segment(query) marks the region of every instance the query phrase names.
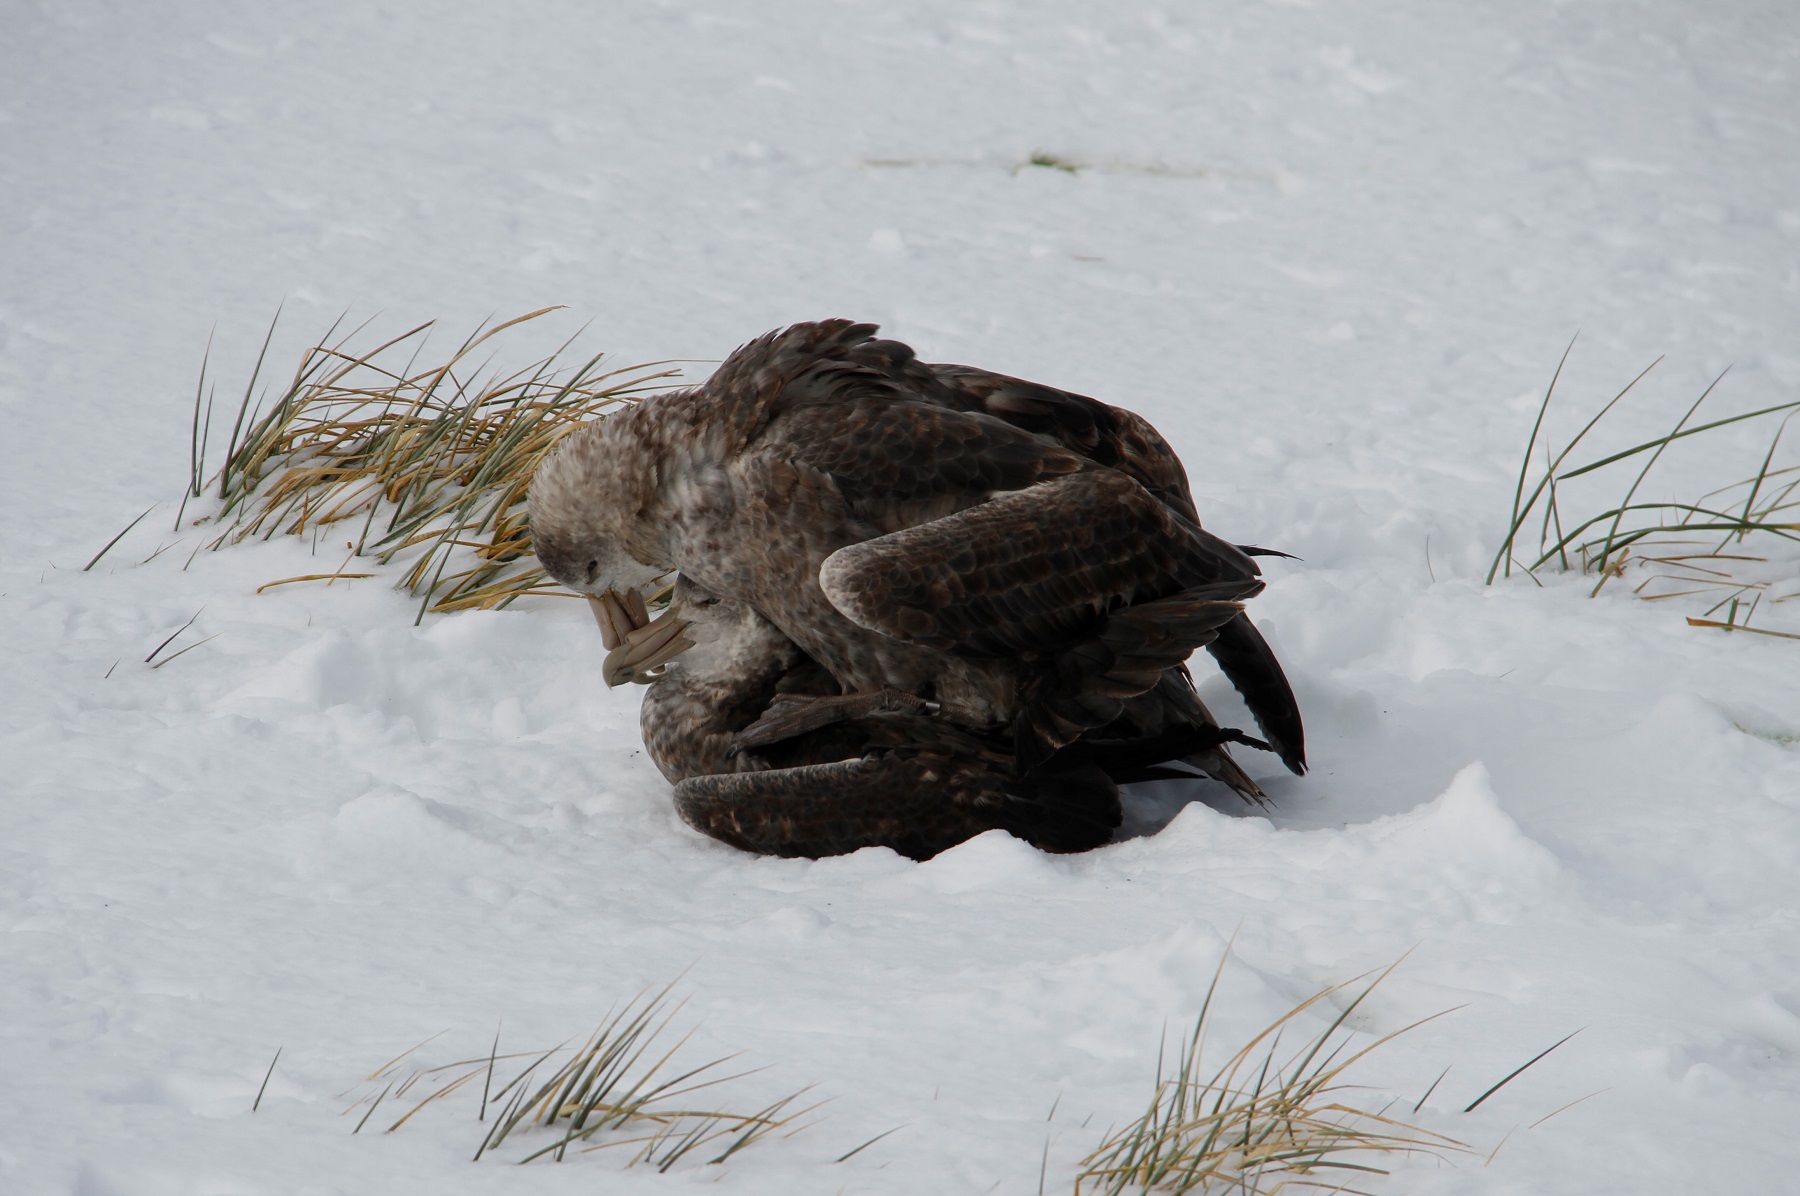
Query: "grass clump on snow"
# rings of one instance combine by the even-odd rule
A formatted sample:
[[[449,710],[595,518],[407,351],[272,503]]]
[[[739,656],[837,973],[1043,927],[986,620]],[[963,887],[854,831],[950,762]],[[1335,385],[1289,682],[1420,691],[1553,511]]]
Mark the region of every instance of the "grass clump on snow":
[[[1346,1003],[1327,1028],[1284,1056],[1282,1038],[1305,1013],[1359,982],[1354,980],[1323,990],[1283,1015],[1210,1072],[1203,1064],[1213,1003],[1224,964],[1221,960],[1193,1030],[1182,1041],[1171,1072],[1160,1051],[1152,1099],[1145,1112],[1082,1160],[1075,1196],[1123,1196],[1127,1193],[1271,1194],[1294,1190],[1357,1192],[1349,1183],[1389,1173],[1379,1163],[1397,1156],[1466,1151],[1460,1142],[1361,1107],[1358,1088],[1344,1081],[1345,1072],[1372,1051],[1431,1018],[1397,1031],[1345,1056],[1350,1041],[1344,1023],[1389,972],[1383,971]]]
[[[1026,166],[1059,170],[1071,174],[1079,174],[1085,165],[1068,156],[1041,150],[1033,152],[1026,161]]]
[[[1547,439],[1542,441],[1543,467],[1527,493],[1547,413],[1568,353],[1564,353],[1538,411],[1519,472],[1508,530],[1486,577],[1489,584],[1519,568],[1531,575],[1546,567],[1595,575],[1593,594],[1631,570],[1641,578],[1633,592],[1649,600],[1709,595],[1718,601],[1692,624],[1800,638],[1747,625],[1764,595],[1779,603],[1800,594],[1776,592],[1793,570],[1772,562],[1761,545],[1800,544],[1800,466],[1775,467],[1786,423],[1800,406],[1798,400],[1699,424],[1689,423],[1725,375],[1710,384],[1664,435],[1576,466],[1564,467],[1577,446],[1657,363],[1653,362],[1595,414],[1565,446],[1553,452]],[[1674,441],[1784,412],[1753,474],[1688,502],[1639,500],[1638,495],[1650,471]],[[1637,459],[1642,461],[1619,498],[1566,512],[1564,502],[1567,484]],[[1540,525],[1535,550],[1526,551],[1527,525],[1535,519]],[[1728,613],[1722,622],[1708,617],[1723,609]]]
[[[802,1120],[818,1106],[797,1107],[805,1089],[749,1111],[735,1111],[694,1095],[746,1077],[750,1072],[718,1075],[732,1055],[693,1066],[676,1061],[692,1034],[668,1044],[665,1035],[683,1003],[670,1003],[671,987],[654,994],[642,993],[611,1013],[579,1049],[563,1046],[540,1052],[498,1054],[498,1034],[489,1055],[402,1073],[415,1047],[367,1076],[364,1083],[386,1085],[355,1102],[346,1113],[366,1106],[353,1132],[361,1132],[384,1102],[411,1101],[411,1107],[385,1128],[393,1133],[429,1104],[481,1081],[477,1118],[486,1125],[473,1158],[478,1160],[516,1139],[532,1138],[519,1162],[565,1158],[572,1147],[578,1153],[629,1147],[627,1166],[647,1165],[665,1173],[683,1160],[716,1165],[775,1133],[790,1136],[812,1123]],[[498,1073],[521,1060],[530,1061],[509,1079],[501,1080]]]
[[[346,570],[355,558],[406,566],[399,583],[421,600],[420,612],[502,607],[522,595],[555,591],[532,555],[524,503],[534,468],[566,433],[621,403],[631,401],[677,372],[651,365],[604,370],[601,355],[568,361],[569,341],[548,357],[511,373],[489,372],[494,338],[557,309],[547,308],[475,332],[439,363],[420,365],[429,322],[365,350],[350,347],[362,327],[334,340],[337,326],[304,354],[292,379],[272,402],[256,392],[262,357],[233,418],[223,466],[208,480],[205,457],[214,404],[203,371],[195,399],[188,499],[214,488],[221,507],[210,517],[226,528],[208,547],[283,534],[318,538],[329,529],[343,530],[349,554],[335,571],[281,579],[269,585],[374,575]]]

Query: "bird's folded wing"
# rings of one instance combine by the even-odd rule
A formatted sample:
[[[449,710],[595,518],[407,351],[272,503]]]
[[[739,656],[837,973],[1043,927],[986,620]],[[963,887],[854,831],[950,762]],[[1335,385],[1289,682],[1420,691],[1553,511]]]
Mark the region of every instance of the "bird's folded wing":
[[[1000,495],[950,515],[840,549],[824,560],[819,581],[830,602],[850,620],[873,631],[938,648],[980,655],[1034,654],[1057,647],[1092,629],[1101,617],[1118,606],[1161,597],[1210,582],[1255,579],[1257,566],[1234,547],[1187,522],[1129,478],[1108,469],[1091,469]]]
[[[884,846],[921,860],[998,825],[997,806],[1004,797],[997,778],[946,777],[946,761],[919,754],[888,754],[844,761],[757,772],[690,777],[675,785],[677,812],[691,827],[734,846],[764,854],[817,857],[847,853],[867,846]],[[983,798],[997,809],[982,809]]]
[[[1215,582],[1185,590],[1166,598],[1136,603],[1111,612],[1073,646],[1047,657],[1042,668],[1029,677],[1022,692],[1028,725],[1015,726],[1015,740],[1022,763],[1035,766],[1046,752],[1070,743],[1091,729],[1107,726],[1125,714],[1125,702],[1159,686],[1166,672],[1179,668],[1196,648],[1210,644],[1221,626],[1243,613],[1242,601],[1263,588],[1258,579]]]
[[[919,505],[949,502],[947,509],[974,504],[993,492],[1016,490],[1079,471],[1087,466],[1078,455],[987,414],[953,409],[918,400],[884,378],[858,378],[854,398],[825,387],[807,403],[805,384],[790,385],[792,407],[772,426],[764,442],[767,455],[829,476],[852,510],[875,525],[892,531],[894,518]]]
[[[1126,474],[1191,522],[1200,523],[1184,469],[1173,449],[1147,420],[1132,412],[1082,395],[968,366],[931,365],[933,378],[954,400],[1051,441],[1094,462]]]

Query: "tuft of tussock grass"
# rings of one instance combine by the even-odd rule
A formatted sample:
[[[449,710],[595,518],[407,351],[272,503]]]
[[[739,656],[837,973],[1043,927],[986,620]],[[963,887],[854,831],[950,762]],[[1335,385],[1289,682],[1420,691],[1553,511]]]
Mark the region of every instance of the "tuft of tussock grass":
[[[1221,960],[1193,1030],[1183,1038],[1172,1066],[1160,1050],[1153,1096],[1144,1114],[1112,1134],[1080,1164],[1075,1195],[1122,1196],[1126,1193],[1274,1194],[1291,1190],[1354,1192],[1350,1184],[1389,1173],[1379,1164],[1398,1155],[1467,1153],[1461,1142],[1363,1108],[1359,1088],[1344,1081],[1345,1073],[1369,1053],[1433,1018],[1426,1018],[1352,1052],[1345,1022],[1392,969],[1325,989],[1301,1003],[1252,1038],[1214,1070],[1204,1066],[1211,1012],[1225,961]],[[1284,1054],[1281,1040],[1307,1011],[1368,980],[1325,1029]]]
[[[1110,158],[1092,160],[1078,159],[1070,155],[1040,149],[1033,151],[1023,159],[1008,158],[1003,155],[910,157],[904,158],[866,158],[858,160],[857,165],[869,169],[1002,168],[1015,177],[1032,168],[1054,169],[1073,175],[1089,173],[1143,176],[1170,179],[1202,179],[1232,173],[1212,166],[1168,162],[1160,159],[1132,159]],[[1102,260],[1081,255],[1072,255],[1078,260]],[[1260,177],[1253,175],[1238,175],[1246,179]],[[1260,181],[1274,182],[1269,176]]]
[[[813,1123],[804,1120],[818,1105],[800,1107],[806,1088],[749,1111],[736,1111],[693,1096],[754,1074],[755,1069],[720,1075],[734,1055],[691,1066],[677,1060],[692,1031],[669,1043],[667,1032],[685,1002],[671,1001],[672,985],[653,993],[647,989],[611,1012],[579,1048],[566,1044],[546,1051],[500,1053],[498,1033],[489,1054],[428,1068],[409,1065],[415,1046],[368,1075],[362,1082],[372,1090],[345,1110],[346,1115],[366,1106],[352,1133],[361,1132],[384,1102],[410,1104],[384,1131],[394,1132],[426,1107],[481,1080],[477,1117],[485,1126],[474,1159],[496,1152],[510,1140],[531,1138],[519,1164],[543,1158],[562,1161],[572,1148],[580,1152],[628,1148],[626,1166],[648,1165],[664,1173],[683,1161],[718,1164],[771,1135],[792,1136]],[[527,1062],[507,1080],[502,1076],[521,1061]]]
[[[1633,569],[1641,578],[1633,592],[1649,600],[1707,596],[1718,599],[1694,625],[1746,631],[1757,604],[1780,583],[1761,545],[1800,542],[1800,466],[1776,467],[1777,454],[1788,422],[1800,407],[1798,400],[1698,424],[1690,422],[1724,377],[1723,373],[1685,410],[1667,434],[1575,466],[1566,465],[1576,448],[1655,365],[1655,361],[1598,410],[1569,442],[1553,452],[1543,425],[1573,341],[1554,372],[1529,437],[1518,476],[1508,530],[1486,577],[1488,585],[1518,568],[1534,577],[1544,567],[1595,575],[1592,595]],[[1747,421],[1782,414],[1753,474],[1687,502],[1638,500],[1648,474],[1675,441]],[[1564,508],[1567,484],[1629,462],[1637,465],[1606,475],[1630,479],[1619,497],[1596,510]],[[1536,547],[1527,551],[1529,523],[1539,523]],[[1534,455],[1542,448],[1543,462],[1533,483]],[[1708,618],[1723,608],[1730,608],[1724,622]]]
[[[1059,170],[1071,174],[1078,174],[1084,168],[1084,164],[1068,156],[1041,150],[1036,150],[1028,156],[1024,166]]]
[[[293,377],[272,400],[257,391],[274,323],[230,427],[223,465],[209,480],[205,462],[214,404],[204,365],[195,397],[187,501],[215,488],[220,508],[209,517],[225,528],[209,547],[284,534],[317,538],[329,529],[343,529],[348,556],[338,570],[282,579],[269,585],[371,575],[344,571],[352,558],[405,566],[398,583],[419,599],[424,612],[503,607],[525,594],[558,592],[535,563],[525,517],[527,487],[538,463],[569,430],[649,391],[678,372],[659,363],[608,370],[601,355],[568,360],[573,337],[548,357],[515,371],[491,371],[495,338],[556,309],[548,307],[474,332],[441,362],[420,365],[430,322],[367,348],[352,348],[367,324],[338,337],[338,324],[305,353]]]

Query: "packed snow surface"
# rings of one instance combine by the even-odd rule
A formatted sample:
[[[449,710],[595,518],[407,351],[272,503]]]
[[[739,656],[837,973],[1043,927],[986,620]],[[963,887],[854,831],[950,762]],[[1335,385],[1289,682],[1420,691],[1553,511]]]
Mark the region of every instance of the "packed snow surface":
[[[411,1192],[1035,1193],[1069,1190],[1079,1158],[1148,1102],[1161,1038],[1190,1025],[1229,941],[1213,1034],[1227,1052],[1319,988],[1406,958],[1352,1019],[1358,1043],[1458,1005],[1359,1064],[1370,1098],[1476,1149],[1359,1181],[1387,1193],[1780,1192],[1800,1180],[1800,643],[1689,628],[1684,607],[1552,572],[1484,587],[1538,399],[1578,329],[1548,422],[1556,443],[1658,355],[1666,358],[1611,419],[1612,448],[1658,433],[1722,370],[1717,415],[1800,399],[1800,20],[1790,2],[1122,3],[814,0],[621,4],[117,3],[9,3],[0,48],[0,411],[4,429],[4,802],[0,806],[0,1192],[111,1195]],[[818,862],[750,858],[687,830],[636,739],[637,691],[606,691],[588,613],[552,600],[424,620],[386,578],[255,591],[268,580],[338,567],[342,545],[289,539],[192,555],[209,529],[175,524],[202,353],[224,395],[243,386],[278,305],[269,369],[283,375],[342,312],[387,336],[434,318],[448,346],[484,320],[566,304],[500,349],[514,367],[577,330],[620,363],[685,358],[689,377],[771,326],[836,315],[878,322],[930,360],[968,362],[1096,395],[1149,416],[1182,452],[1210,528],[1284,551],[1252,611],[1286,662],[1310,727],[1310,777],[1243,753],[1275,802],[1261,813],[1204,784],[1136,793],[1125,838],[1088,856],[1051,857],[994,832],[920,865],[878,849]],[[618,1001],[676,979],[695,1053],[767,1068],[720,1091],[742,1109],[809,1084],[826,1103],[806,1132],[661,1175],[606,1152],[514,1169],[515,1150],[479,1162],[472,1087],[384,1135],[385,1111],[353,1137],[364,1077],[418,1041],[423,1065],[579,1039]],[[1686,498],[1755,470],[1768,425],[1684,441],[1648,484]],[[1571,1031],[1581,1032],[1465,1116],[1480,1091]],[[1228,686],[1203,665],[1204,696],[1241,720]],[[153,512],[87,573],[96,550],[152,503]]]

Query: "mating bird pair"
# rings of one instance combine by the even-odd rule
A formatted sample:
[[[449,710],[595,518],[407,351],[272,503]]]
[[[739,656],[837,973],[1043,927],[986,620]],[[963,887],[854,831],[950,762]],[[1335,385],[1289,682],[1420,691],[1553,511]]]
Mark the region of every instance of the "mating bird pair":
[[[1227,752],[1231,741],[1273,750],[1295,774],[1305,772],[1302,719],[1283,671],[1241,606],[1263,588],[1253,554],[1201,529],[1181,462],[1146,420],[1095,400],[968,367],[926,364],[869,325],[834,319],[773,332],[735,351],[703,386],[657,396],[571,434],[536,472],[529,497],[533,546],[550,576],[593,600],[608,645],[607,681],[652,680],[642,716],[646,747],[675,786],[678,811],[696,829],[753,852],[819,857],[879,844],[920,859],[988,829],[1003,828],[1050,851],[1080,851],[1105,843],[1121,820],[1118,784],[1202,772],[1259,801],[1262,792]],[[1205,646],[1247,702],[1264,738],[1219,726],[1198,699],[1184,661]],[[651,622],[641,592],[672,570],[680,576],[669,612]]]

